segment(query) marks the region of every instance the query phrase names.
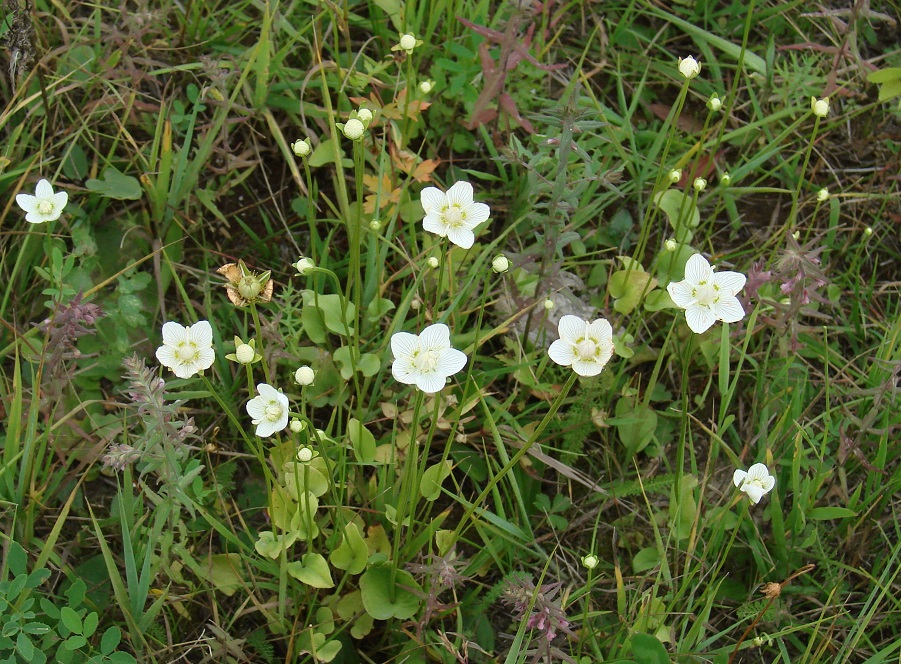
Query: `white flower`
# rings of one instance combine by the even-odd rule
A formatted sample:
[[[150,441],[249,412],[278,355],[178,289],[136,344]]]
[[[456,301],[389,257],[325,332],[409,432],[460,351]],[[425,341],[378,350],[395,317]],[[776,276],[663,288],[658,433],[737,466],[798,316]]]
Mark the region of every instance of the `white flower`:
[[[295,433],[299,433],[303,431],[306,427],[306,422],[302,421],[297,418],[292,418],[289,427],[291,431]]]
[[[446,385],[446,379],[459,371],[465,366],[467,359],[464,353],[451,347],[449,327],[440,323],[428,326],[418,335],[402,332],[395,333],[391,338],[392,353],[395,359],[392,365],[392,373],[395,379],[404,384],[413,384],[424,392],[431,394],[439,391]]]
[[[767,466],[761,463],[756,463],[749,468],[747,472],[739,469],[734,470],[733,481],[734,485],[747,494],[753,503],[757,504],[763,496],[774,488],[775,484],[775,478],[769,472]]]
[[[426,80],[419,83],[419,89],[422,94],[429,94],[433,90],[434,86],[434,81],[430,80]]]
[[[599,559],[596,555],[592,554],[588,554],[580,558],[582,563],[588,570],[592,570],[596,568],[599,563]]]
[[[500,254],[493,259],[492,264],[492,270],[496,273],[500,274],[504,273],[508,271],[510,266],[510,262],[508,258],[502,254]]]
[[[310,153],[312,149],[311,144],[309,139],[301,140],[299,139],[292,144],[292,150],[296,156],[301,157],[307,157]]]
[[[714,273],[713,269],[705,258],[699,254],[694,254],[686,263],[685,280],[667,285],[667,289],[675,305],[686,310],[686,320],[690,329],[699,334],[710,328],[716,320],[732,323],[741,320],[745,314],[741,304],[735,296],[744,286],[746,277],[738,272],[727,271]]]
[[[54,221],[59,218],[68,201],[68,194],[63,191],[54,194],[52,185],[45,179],[41,179],[36,186],[35,195],[25,194],[18,194],[15,201],[26,213],[26,221],[34,224]]]
[[[560,338],[554,341],[548,349],[550,359],[563,366],[571,366],[576,373],[582,376],[594,376],[599,374],[612,356],[614,347],[610,322],[604,319],[598,319],[590,323],[574,315],[563,315],[558,324],[558,333]]]
[[[302,386],[308,386],[313,384],[315,377],[315,371],[310,367],[305,365],[298,368],[295,373],[295,381]]]
[[[363,137],[365,127],[362,121],[358,119],[349,119],[343,126],[339,125],[345,137],[351,140],[357,140]]]
[[[307,463],[311,461],[313,457],[313,450],[308,447],[301,447],[297,453],[297,459],[302,463]]]
[[[828,97],[822,99],[818,99],[814,97],[811,97],[811,109],[815,116],[822,118],[827,116],[829,111],[829,101]]]
[[[700,63],[693,57],[690,56],[686,58],[679,58],[678,63],[678,71],[687,79],[691,79],[695,77],[700,73],[701,69]]]
[[[416,47],[418,45],[416,37],[412,34],[405,34],[401,36],[399,43],[400,48],[410,54]]]
[[[818,202],[826,202],[829,198],[829,193],[828,189],[822,187],[817,193],[816,198]]]
[[[703,178],[699,177],[694,180],[693,185],[694,189],[695,189],[699,192],[703,191],[707,185],[707,180]]]
[[[315,268],[315,264],[313,260],[305,257],[301,257],[297,262],[293,264],[298,273],[298,275],[302,276],[306,275],[309,270]]]
[[[473,202],[473,186],[466,181],[456,182],[445,194],[435,187],[426,187],[421,193],[421,203],[425,213],[423,228],[442,237],[447,237],[452,243],[465,249],[471,248],[474,242],[473,229],[479,224],[487,220],[491,214],[488,204]]]
[[[246,406],[247,413],[253,418],[252,422],[256,427],[256,435],[262,437],[269,437],[275,433],[283,430],[288,426],[289,408],[288,397],[268,384],[261,383],[257,385],[258,396],[250,400]]]
[[[210,367],[214,362],[215,354],[212,348],[213,336],[212,327],[208,321],[200,321],[188,327],[170,321],[164,324],[162,328],[163,345],[157,349],[156,356],[160,363],[173,371],[178,378],[188,378]]]
[[[364,127],[368,127],[373,118],[372,112],[368,108],[362,107],[357,111],[357,119],[361,121],[364,125]]]

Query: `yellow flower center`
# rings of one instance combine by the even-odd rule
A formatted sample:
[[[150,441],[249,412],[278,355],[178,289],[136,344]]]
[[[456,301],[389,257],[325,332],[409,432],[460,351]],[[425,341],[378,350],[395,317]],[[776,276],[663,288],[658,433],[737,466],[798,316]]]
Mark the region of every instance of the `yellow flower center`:
[[[440,355],[439,351],[433,350],[428,351],[417,351],[413,357],[413,364],[419,372],[425,374],[434,372],[437,366]]]
[[[720,300],[722,294],[719,287],[715,283],[704,281],[695,286],[692,290],[692,296],[698,306],[710,307],[715,304]]]
[[[579,341],[575,346],[575,353],[581,361],[586,362],[594,361],[600,353],[600,350],[597,344],[592,339],[584,338]]]
[[[457,228],[463,224],[465,220],[465,215],[459,205],[451,205],[444,212],[444,220],[447,225],[453,228]]]
[[[188,341],[186,342],[180,342],[176,347],[175,353],[178,359],[183,363],[190,363],[199,359],[200,351],[196,343],[192,341]]]
[[[282,406],[278,403],[273,401],[268,404],[265,409],[265,418],[271,422],[275,422],[279,420],[283,414],[283,410]]]

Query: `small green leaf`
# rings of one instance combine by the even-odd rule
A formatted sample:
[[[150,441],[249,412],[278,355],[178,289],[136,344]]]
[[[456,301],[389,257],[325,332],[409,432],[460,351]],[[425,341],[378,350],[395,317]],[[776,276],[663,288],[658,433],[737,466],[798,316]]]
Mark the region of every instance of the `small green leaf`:
[[[376,457],[376,442],[373,435],[360,421],[355,418],[350,418],[348,425],[348,435],[351,441],[357,460],[361,463],[372,463]]]
[[[367,317],[370,322],[375,323],[379,321],[382,317],[395,308],[395,304],[391,300],[383,298],[373,298],[367,307]]]
[[[102,179],[88,179],[85,184],[86,188],[108,198],[120,200],[139,200],[143,194],[140,182],[136,178],[124,174],[113,167],[107,167],[102,174]]]
[[[378,356],[370,353],[364,353],[360,358],[358,365],[359,371],[366,377],[371,377],[377,374],[381,367],[381,362]]]
[[[118,646],[121,641],[121,630],[116,626],[111,626],[105,630],[101,638],[100,645],[100,652],[104,655],[110,655]]]
[[[807,518],[814,520],[826,520],[856,517],[857,513],[850,509],[839,507],[817,507],[811,509],[807,514]]]
[[[642,634],[638,633],[633,635],[631,639],[633,654],[636,660],[637,664],[670,664],[670,658],[664,646],[656,637],[646,634]]]
[[[627,314],[634,310],[643,295],[652,291],[656,286],[657,282],[651,275],[643,271],[640,266],[633,266],[632,269],[621,270],[612,274],[608,283],[608,291],[615,300],[614,309],[620,313]]]
[[[242,585],[242,573],[241,556],[237,553],[211,554],[209,561],[208,577],[214,588],[227,596],[232,596]]]
[[[615,409],[615,418],[608,422],[617,427],[617,432],[620,440],[626,448],[630,456],[644,449],[652,440],[657,424],[657,414],[653,409],[640,403],[636,403],[632,397],[622,397],[617,402]]]
[[[420,494],[428,501],[434,501],[441,495],[441,486],[445,479],[451,474],[452,464],[451,460],[445,460],[429,467],[424,472],[420,482]]]
[[[288,573],[295,578],[308,585],[315,588],[332,588],[334,585],[328,564],[325,558],[319,553],[312,552],[303,555],[301,561],[296,561],[288,564],[287,569]]]
[[[83,618],[83,627],[82,634],[89,639],[97,629],[99,621],[99,615],[95,612],[90,612]]]
[[[87,641],[84,636],[78,634],[74,634],[67,639],[63,644],[63,646],[65,649],[73,651],[81,648],[86,645]]]
[[[330,554],[329,559],[332,565],[338,569],[345,570],[352,574],[359,574],[365,569],[369,556],[368,548],[357,525],[351,521],[344,527],[344,534],[341,545]]]
[[[19,632],[16,639],[16,647],[19,653],[25,660],[31,662],[35,654],[35,649],[33,644],[27,635],[23,632]]]
[[[645,571],[652,569],[660,563],[660,555],[657,547],[649,547],[639,550],[634,557],[632,565],[634,573],[638,574]]]
[[[689,242],[692,236],[691,229],[696,228],[700,222],[700,214],[691,197],[677,189],[668,189],[655,195],[654,201],[664,213],[673,229],[676,241],[681,244],[685,244]]]
[[[60,614],[61,620],[64,626],[73,634],[81,634],[83,629],[82,621],[77,612],[70,607],[66,606],[61,609]]]

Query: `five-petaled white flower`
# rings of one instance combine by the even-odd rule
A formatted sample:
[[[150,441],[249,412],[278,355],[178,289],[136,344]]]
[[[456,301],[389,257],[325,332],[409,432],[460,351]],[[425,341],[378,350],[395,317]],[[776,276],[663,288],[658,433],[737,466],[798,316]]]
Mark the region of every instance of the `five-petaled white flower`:
[[[163,345],[157,349],[156,356],[160,363],[173,371],[178,378],[188,378],[210,367],[214,362],[215,354],[212,348],[213,336],[212,327],[208,321],[200,321],[188,327],[183,326],[171,321],[164,324],[162,328]]]
[[[68,201],[68,194],[64,191],[54,193],[52,185],[44,178],[37,183],[35,195],[25,194],[18,194],[15,201],[26,213],[26,221],[34,224],[54,221],[59,218]]]
[[[252,422],[256,427],[256,435],[262,437],[269,437],[275,433],[283,430],[288,426],[289,410],[289,402],[287,396],[273,387],[265,383],[259,383],[257,387],[258,395],[247,403],[246,408],[249,415],[253,418]]]
[[[611,325],[606,319],[598,319],[590,323],[574,315],[563,315],[558,324],[558,333],[560,338],[552,343],[548,350],[549,357],[558,364],[571,367],[580,376],[594,376],[600,373],[611,357],[614,350]]]
[[[491,214],[488,204],[474,202],[472,185],[464,181],[458,181],[445,193],[434,187],[427,187],[421,191],[421,203],[426,215],[422,223],[425,230],[447,238],[453,243],[465,249],[471,248],[474,242],[473,229],[479,224],[487,220]]]
[[[745,492],[753,503],[757,504],[763,496],[774,488],[776,482],[774,477],[770,474],[766,465],[761,463],[756,463],[751,466],[747,472],[739,469],[735,470],[733,476],[733,484],[740,489],[740,491]]]
[[[391,347],[394,358],[392,373],[395,379],[404,384],[413,384],[425,393],[431,394],[439,391],[445,386],[447,378],[461,370],[466,364],[467,359],[464,353],[451,347],[449,329],[446,325],[439,323],[428,326],[418,335],[402,332],[395,333],[391,338]]]
[[[685,269],[685,279],[680,282],[669,283],[667,289],[675,305],[686,310],[686,321],[692,331],[699,334],[710,328],[716,320],[732,323],[740,321],[746,315],[741,304],[735,296],[745,285],[746,277],[739,273],[730,271],[716,272],[702,255],[696,253],[687,262]]]

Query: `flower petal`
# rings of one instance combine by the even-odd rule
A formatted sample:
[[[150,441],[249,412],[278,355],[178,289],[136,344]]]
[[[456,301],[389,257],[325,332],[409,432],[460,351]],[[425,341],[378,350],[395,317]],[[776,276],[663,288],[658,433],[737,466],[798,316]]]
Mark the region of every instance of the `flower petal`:
[[[571,366],[576,359],[574,345],[562,339],[558,339],[551,344],[548,350],[548,355],[552,361],[563,366]]]
[[[37,212],[37,204],[38,200],[37,197],[29,194],[18,194],[16,197],[16,201],[20,208],[28,213]]]
[[[693,286],[686,280],[680,282],[667,284],[667,290],[671,298],[677,307],[684,309],[689,308],[694,303],[695,299],[693,292]]]
[[[686,309],[686,321],[690,329],[696,334],[700,334],[708,330],[716,321],[716,317],[712,310],[706,307],[692,306]]]
[[[258,424],[255,432],[258,437],[263,437],[263,438],[272,436],[275,432],[281,430],[277,428],[277,423],[270,422],[269,420],[264,418]]]
[[[457,373],[463,369],[467,361],[467,356],[462,351],[448,347],[440,356],[436,365],[436,372],[448,377]]]
[[[394,358],[399,359],[399,358],[408,359],[420,348],[419,340],[417,336],[406,332],[399,332],[392,335],[391,340],[391,347]]]
[[[175,322],[169,321],[162,326],[162,337],[164,345],[176,345],[187,340],[187,328]]]
[[[211,325],[208,321],[202,320],[204,321],[199,321],[188,328],[187,333],[187,337],[195,342],[198,346],[209,347],[213,344],[213,333]]]
[[[261,420],[265,419],[265,400],[258,396],[250,400],[245,407],[248,414],[254,420]]]
[[[36,186],[36,197],[40,199],[51,199],[54,195],[53,188],[49,181],[45,179],[41,179]]]
[[[442,215],[436,212],[432,211],[425,216],[423,220],[423,230],[436,234],[442,237],[447,237],[448,227]]]
[[[68,192],[63,191],[56,193],[53,197],[53,203],[57,211],[61,213],[66,206],[68,201]]]
[[[579,375],[588,377],[600,374],[603,369],[604,365],[596,362],[587,362],[577,358],[572,364],[572,369]]]
[[[740,273],[731,271],[723,271],[714,274],[714,283],[723,291],[727,292],[731,295],[735,295],[743,289],[746,281],[746,276]]]
[[[490,208],[487,204],[481,203],[473,203],[465,209],[466,219],[466,224],[471,228],[473,228],[479,224],[484,222],[490,218]]]
[[[558,334],[560,339],[571,344],[577,343],[578,340],[586,336],[587,330],[589,324],[584,320],[574,315],[568,314],[561,317],[558,323]]]
[[[740,302],[735,296],[726,298],[722,298],[714,305],[714,313],[718,319],[728,323],[738,322],[744,318],[745,312]]]
[[[769,472],[768,468],[765,464],[761,463],[754,463],[749,469],[747,473],[750,479],[763,479],[769,476]]]
[[[416,386],[425,393],[430,394],[438,392],[446,386],[446,377],[437,373],[429,373],[427,374],[420,374],[415,381]]]
[[[447,227],[447,238],[454,244],[464,249],[468,249],[473,246],[475,237],[471,229],[467,228],[463,226],[458,227]]]
[[[735,469],[733,476],[733,482],[736,487],[739,487],[744,481],[748,474],[746,471],[739,469]]]
[[[686,264],[685,271],[685,280],[694,285],[702,283],[711,280],[713,276],[713,270],[707,260],[700,254],[695,254],[689,258]]]
[[[171,369],[180,363],[180,362],[173,348],[165,344],[156,350],[156,357],[161,365]]]
[[[392,365],[392,376],[399,382],[405,384],[414,384],[420,375],[420,372],[416,370],[412,363],[411,359],[406,357],[402,357],[395,360]]]
[[[473,188],[471,184],[465,181],[458,181],[447,190],[446,195],[447,201],[449,205],[457,204],[465,208],[473,203]]]
[[[421,204],[426,214],[439,213],[447,204],[447,196],[436,187],[427,187],[421,191]]]
[[[741,489],[749,496],[749,497],[754,504],[758,503],[766,492],[760,487],[752,484],[748,484]]]
[[[593,340],[600,345],[605,346],[609,343],[612,343],[612,325],[605,319],[601,318],[587,324],[585,333],[587,337]]]
[[[437,323],[428,326],[423,329],[419,336],[420,347],[424,350],[438,350],[440,351],[451,348],[450,339],[450,331],[447,325],[441,323]]]

